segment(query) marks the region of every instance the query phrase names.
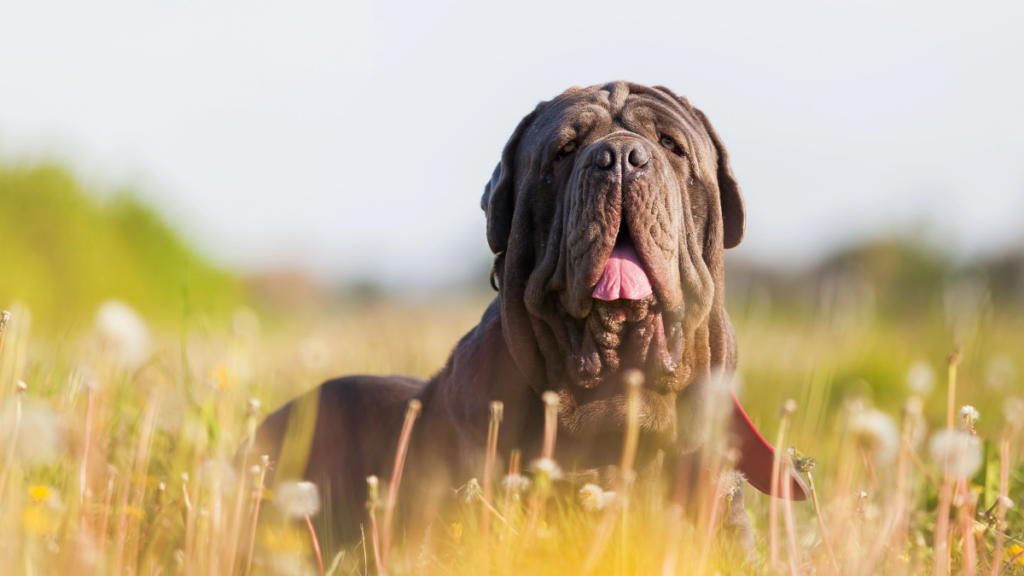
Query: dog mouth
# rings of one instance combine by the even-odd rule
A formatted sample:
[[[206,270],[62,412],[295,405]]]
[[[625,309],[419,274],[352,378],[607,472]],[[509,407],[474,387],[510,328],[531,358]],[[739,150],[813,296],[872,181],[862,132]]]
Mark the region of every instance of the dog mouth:
[[[591,291],[592,304],[588,315],[581,320],[565,315],[563,319],[574,326],[570,331],[576,353],[569,356],[567,367],[574,385],[585,390],[595,389],[616,374],[630,368],[640,368],[647,376],[648,387],[658,392],[677,391],[686,380],[680,360],[682,349],[681,306],[671,312],[663,310],[646,269],[624,224],[620,229],[614,247],[604,265],[599,279]]]

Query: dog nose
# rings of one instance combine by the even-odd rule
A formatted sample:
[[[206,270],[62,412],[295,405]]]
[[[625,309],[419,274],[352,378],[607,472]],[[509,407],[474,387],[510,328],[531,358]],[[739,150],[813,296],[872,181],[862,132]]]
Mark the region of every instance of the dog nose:
[[[616,163],[616,146],[611,143],[605,143],[596,153],[594,161],[598,168],[605,170],[611,169]]]
[[[594,158],[594,163],[600,170],[609,170],[616,169],[621,163],[621,173],[624,178],[629,179],[635,177],[640,170],[647,165],[651,158],[651,154],[642,143],[636,140],[626,140],[622,141],[604,142],[597,151]]]

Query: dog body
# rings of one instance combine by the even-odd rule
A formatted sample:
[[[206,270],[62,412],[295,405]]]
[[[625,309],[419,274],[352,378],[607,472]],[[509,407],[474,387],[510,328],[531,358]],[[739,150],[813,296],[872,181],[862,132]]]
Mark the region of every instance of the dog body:
[[[367,475],[389,480],[407,403],[416,397],[423,411],[415,426],[401,487],[400,516],[410,536],[424,529],[451,499],[451,490],[482,474],[490,401],[505,403],[499,437],[499,463],[518,448],[525,464],[540,456],[545,416],[541,393],[554,390],[560,401],[555,459],[575,485],[590,482],[609,489],[615,484],[626,420],[624,371],[635,367],[647,376],[639,397],[641,438],[636,465],[641,483],[663,482],[666,477],[699,474],[700,449],[708,440],[709,403],[717,383],[730,376],[736,365],[735,337],[724,307],[723,251],[740,243],[744,228],[743,202],[724,147],[703,113],[667,89],[619,82],[569,91],[539,106],[522,120],[510,139],[480,202],[487,216],[487,239],[495,257],[494,279],[501,290],[476,327],[460,340],[444,369],[428,382],[402,377],[354,376],[333,380],[278,410],[259,427],[252,452],[281,462],[275,481],[298,476],[318,483],[329,502],[335,540],[350,541],[359,537],[359,525],[366,522]],[[750,548],[753,539],[741,496],[734,499],[725,524]]]

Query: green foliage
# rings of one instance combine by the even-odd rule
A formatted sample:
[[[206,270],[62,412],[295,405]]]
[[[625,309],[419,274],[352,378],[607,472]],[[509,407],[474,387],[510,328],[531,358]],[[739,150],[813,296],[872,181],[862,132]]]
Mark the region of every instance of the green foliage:
[[[22,167],[0,166],[0,303],[24,301],[32,311],[38,326],[60,329],[88,322],[100,302],[113,297],[129,303],[149,319],[166,324],[181,317],[184,291],[188,296],[192,308],[214,314],[229,310],[244,297],[241,281],[210,264],[188,246],[154,211],[125,193],[103,203],[88,193],[66,170],[54,165]]]

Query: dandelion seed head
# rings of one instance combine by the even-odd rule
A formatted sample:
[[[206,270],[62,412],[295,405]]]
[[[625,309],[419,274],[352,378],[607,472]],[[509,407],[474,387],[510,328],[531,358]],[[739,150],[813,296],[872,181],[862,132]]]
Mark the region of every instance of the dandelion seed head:
[[[454,491],[456,497],[466,503],[471,503],[482,497],[482,491],[476,478],[472,478],[464,485]]]
[[[978,469],[982,462],[981,442],[977,437],[963,430],[955,429],[944,429],[934,434],[929,443],[929,451],[939,470],[951,477],[971,477]]]
[[[235,489],[237,479],[237,475],[233,466],[228,462],[218,459],[208,459],[200,466],[199,473],[199,478],[203,487],[209,490],[216,490],[223,494],[230,493]]]
[[[57,412],[47,404],[40,401],[29,400],[23,408],[16,448],[18,456],[22,462],[28,465],[46,464],[54,462],[58,457],[66,452],[66,431],[63,421]],[[8,421],[14,421],[13,415],[8,414]],[[0,439],[1,444],[5,439]]]
[[[531,485],[530,479],[519,474],[511,474],[504,477],[502,481],[502,487],[510,491],[515,494],[527,491]]]
[[[880,464],[888,464],[894,460],[898,452],[900,437],[899,429],[893,420],[886,414],[876,409],[866,409],[852,414],[849,423],[849,433],[857,445]]]
[[[935,384],[935,374],[931,365],[923,361],[918,361],[909,368],[906,378],[907,386],[912,393],[921,396],[928,396],[933,389]]]
[[[603,510],[614,501],[617,495],[615,491],[606,491],[594,484],[586,484],[580,489],[579,493],[580,503],[586,510],[593,511]]]
[[[550,458],[541,458],[534,460],[531,464],[530,469],[537,474],[543,474],[552,480],[557,480],[562,478],[562,471],[557,462]]]
[[[972,427],[977,423],[980,418],[979,412],[971,405],[964,405],[959,412],[959,417],[965,426]]]
[[[550,390],[546,391],[542,394],[542,399],[546,406],[550,408],[557,408],[559,404],[559,399],[558,394]]]
[[[150,347],[150,330],[144,319],[126,303],[115,300],[109,300],[100,305],[94,320],[94,327],[108,351],[112,360],[129,370],[137,369],[148,358]]]
[[[315,484],[307,481],[296,482],[292,481],[287,481],[280,484],[275,491],[274,504],[287,516],[295,518],[302,518],[316,514],[320,510],[321,502],[319,492]]]
[[[89,391],[98,391],[100,385],[98,376],[95,370],[89,365],[81,365],[74,371],[73,378],[80,390]]]
[[[716,478],[715,483],[718,487],[721,495],[729,499],[733,498],[742,491],[743,484],[746,479],[742,472],[732,470],[720,472]]]

